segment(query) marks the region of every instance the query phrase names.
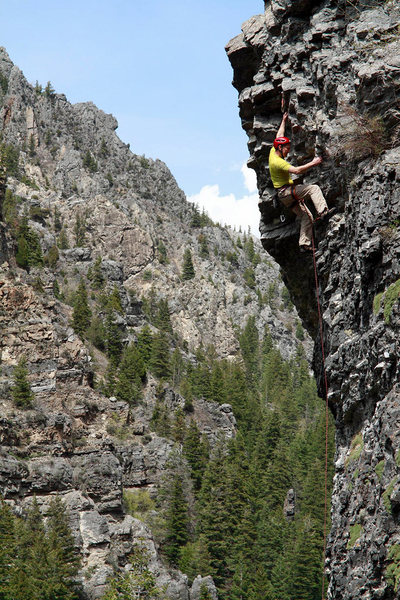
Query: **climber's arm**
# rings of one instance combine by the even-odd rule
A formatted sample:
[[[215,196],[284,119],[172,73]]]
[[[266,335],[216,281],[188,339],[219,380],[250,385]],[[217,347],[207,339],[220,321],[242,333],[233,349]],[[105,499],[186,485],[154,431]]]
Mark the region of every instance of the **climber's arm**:
[[[320,157],[316,157],[311,161],[303,165],[296,167],[290,165],[289,169],[288,169],[290,174],[291,173],[298,175],[303,173],[307,171],[313,167],[318,165],[322,162],[322,158]]]
[[[285,133],[285,129],[286,123],[288,117],[288,113],[286,111],[283,115],[282,121],[277,132],[276,137],[283,137]]]

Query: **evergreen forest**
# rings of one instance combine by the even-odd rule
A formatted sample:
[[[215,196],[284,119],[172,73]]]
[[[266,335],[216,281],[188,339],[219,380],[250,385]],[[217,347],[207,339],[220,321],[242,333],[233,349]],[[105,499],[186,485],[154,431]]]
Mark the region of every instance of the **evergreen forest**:
[[[75,542],[70,529],[68,514],[61,499],[57,496],[51,501],[45,519],[42,515],[36,497],[23,518],[15,516],[8,505],[0,500],[0,600],[76,600],[80,597],[77,577],[80,565],[80,559],[75,547]]]
[[[310,375],[303,348],[299,343],[294,359],[285,362],[267,330],[260,338],[254,317],[249,317],[246,326],[238,334],[242,358],[233,362],[218,360],[212,350],[198,349],[195,362],[185,362],[178,349],[169,355],[165,331],[152,337],[148,327],[138,341],[137,364],[170,381],[185,399],[185,406],[171,414],[164,401],[161,389],[151,425],[161,435],[174,440],[176,448],[171,454],[167,471],[156,501],[141,491],[126,496],[126,510],[150,525],[166,562],[170,567],[181,569],[192,581],[199,574],[212,576],[222,600],[317,600],[321,595],[324,526],[325,480],[325,440],[326,422],[324,402],[317,396],[315,381]],[[193,402],[197,398],[229,402],[237,420],[237,435],[231,440],[222,439],[211,449],[206,436],[202,436],[192,416]],[[125,575],[113,580],[107,600],[128,599],[134,596],[125,591],[127,580]],[[333,426],[331,421],[328,445],[329,458],[328,497],[332,480]],[[288,493],[292,500],[289,508],[286,504]],[[154,508],[160,518],[154,522]],[[141,382],[137,378],[136,391]]]
[[[316,600],[321,595],[325,492],[325,405],[317,395],[315,382],[310,375],[302,346],[298,346],[297,355],[290,361],[285,361],[273,343],[268,330],[260,340],[254,317],[249,317],[247,324],[239,334],[242,360],[232,363],[214,360],[199,350],[195,367],[187,365],[179,385],[186,398],[201,397],[217,399],[220,403],[229,402],[237,419],[238,431],[236,437],[228,442],[222,440],[211,452],[206,440],[202,438],[194,422],[178,413],[171,420],[159,405],[155,423],[162,434],[172,436],[181,450],[172,458],[164,489],[165,532],[161,547],[170,564],[180,568],[192,579],[198,574],[211,574],[217,586],[220,598],[228,600]],[[333,426],[331,421],[328,445],[329,459],[328,487],[332,482]],[[292,510],[283,510],[289,490],[292,497]]]
[[[145,521],[151,528],[164,561],[172,568],[180,568],[192,582],[198,574],[212,576],[221,600],[317,600],[321,594],[324,522],[325,480],[325,405],[317,395],[301,343],[291,361],[284,361],[267,328],[261,337],[252,316],[238,333],[241,355],[237,361],[218,360],[212,349],[198,349],[195,360],[185,360],[177,347],[171,354],[167,307],[161,302],[156,313],[160,330],[153,334],[146,324],[135,342],[122,350],[111,335],[108,379],[100,384],[134,406],[141,401],[143,384],[149,371],[160,380],[160,390],[151,425],[158,434],[175,442],[166,473],[155,500],[144,490],[124,495],[126,512]],[[55,600],[80,598],[76,583],[79,566],[65,508],[57,496],[51,503],[48,515],[43,520],[36,500],[24,518],[14,516],[5,502],[0,506],[0,600]],[[116,572],[106,593],[107,600],[128,600],[139,596],[150,600],[163,595],[148,568],[145,554],[138,547],[132,557],[132,572]],[[193,404],[197,398],[231,404],[237,423],[237,435],[231,439],[222,438],[211,447],[207,437],[201,434],[193,417]],[[169,382],[185,399],[184,408],[171,412],[164,401],[162,382]],[[332,481],[333,426],[330,422],[328,489]]]

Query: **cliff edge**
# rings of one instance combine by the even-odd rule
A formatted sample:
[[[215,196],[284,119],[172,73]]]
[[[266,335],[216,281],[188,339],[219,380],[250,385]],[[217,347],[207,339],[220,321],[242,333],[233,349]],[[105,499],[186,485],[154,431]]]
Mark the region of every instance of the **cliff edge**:
[[[280,122],[282,103],[289,112],[288,136],[292,139],[293,163],[300,165],[318,154],[325,156],[321,168],[313,171],[308,180],[320,183],[329,204],[339,208],[328,224],[315,228],[319,279],[330,406],[336,418],[336,451],[331,534],[329,538],[326,567],[329,578],[328,598],[345,600],[400,597],[398,587],[400,576],[400,410],[399,364],[400,286],[399,246],[400,234],[400,149],[398,138],[400,119],[400,9],[396,2],[364,1],[271,0],[265,3],[265,11],[243,24],[242,33],[228,43],[226,50],[234,71],[233,85],[238,89],[241,123],[248,136],[249,166],[256,171],[260,197],[260,229],[262,245],[278,262],[297,309],[311,334],[315,336],[317,318],[312,259],[297,252],[298,226],[290,212],[281,213],[273,207],[271,186],[268,174],[268,152]],[[314,357],[314,369],[322,382],[320,345],[317,341]]]

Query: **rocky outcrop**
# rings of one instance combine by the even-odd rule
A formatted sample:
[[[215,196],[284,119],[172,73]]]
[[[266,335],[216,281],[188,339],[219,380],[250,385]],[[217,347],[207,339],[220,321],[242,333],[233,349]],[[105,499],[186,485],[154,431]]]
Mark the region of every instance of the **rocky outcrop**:
[[[336,472],[334,484],[331,534],[329,540],[326,566],[329,579],[328,597],[342,600],[398,597],[398,548],[400,532],[398,517],[399,440],[398,436],[399,368],[398,356],[399,298],[400,148],[398,144],[398,124],[400,104],[400,12],[396,2],[353,2],[272,0],[265,3],[265,13],[244,24],[241,34],[226,46],[234,71],[234,85],[238,88],[241,123],[249,137],[250,166],[256,170],[260,195],[261,239],[263,246],[280,264],[293,299],[310,332],[315,335],[317,320],[312,261],[297,252],[298,225],[290,213],[280,214],[272,205],[272,192],[268,178],[268,152],[281,118],[282,103],[290,114],[287,133],[292,139],[292,152],[298,165],[323,151],[325,159],[319,172],[311,172],[308,180],[318,180],[330,204],[339,209],[329,223],[315,227],[319,279],[330,406],[336,418]],[[320,343],[316,341],[314,361],[315,371],[322,378]]]

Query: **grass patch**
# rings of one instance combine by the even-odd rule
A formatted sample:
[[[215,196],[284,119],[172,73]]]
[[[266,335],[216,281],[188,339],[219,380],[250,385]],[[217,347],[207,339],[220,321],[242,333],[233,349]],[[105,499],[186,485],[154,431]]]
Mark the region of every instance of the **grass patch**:
[[[380,482],[382,479],[383,473],[385,462],[386,461],[382,460],[375,466],[375,470]]]
[[[386,291],[384,295],[384,317],[385,323],[389,324],[392,311],[395,304],[399,300],[400,292],[400,279],[399,279],[390,286]]]
[[[383,312],[384,320],[386,324],[390,324],[391,315],[395,304],[399,301],[400,295],[400,278],[392,284],[383,292],[378,293],[374,298],[373,303],[373,311],[374,315],[377,315],[383,304]]]
[[[345,462],[346,467],[352,462],[358,460],[364,447],[364,443],[363,441],[362,434],[358,433],[353,439],[351,443],[350,449],[350,453]]]
[[[383,494],[383,500],[385,508],[388,513],[392,514],[392,508],[390,500],[390,497],[394,489],[396,478],[394,478],[390,483]]]
[[[393,585],[395,592],[397,592],[399,586],[400,574],[400,544],[395,544],[389,549],[388,556],[388,560],[392,561],[388,566],[385,573],[386,579],[389,583]]]
[[[373,304],[373,311],[374,315],[377,315],[380,309],[381,305],[382,298],[383,296],[383,292],[380,293],[379,293],[374,297]]]
[[[341,118],[341,126],[338,132],[338,146],[337,155],[344,154],[351,161],[355,163],[366,158],[377,157],[381,152],[387,148],[390,143],[390,139],[384,122],[381,116],[366,112],[362,113],[358,111],[355,107],[343,102],[340,106]]]
[[[353,548],[357,541],[360,537],[363,531],[363,528],[361,524],[357,523],[350,527],[350,538],[348,542],[347,547],[348,549]]]

